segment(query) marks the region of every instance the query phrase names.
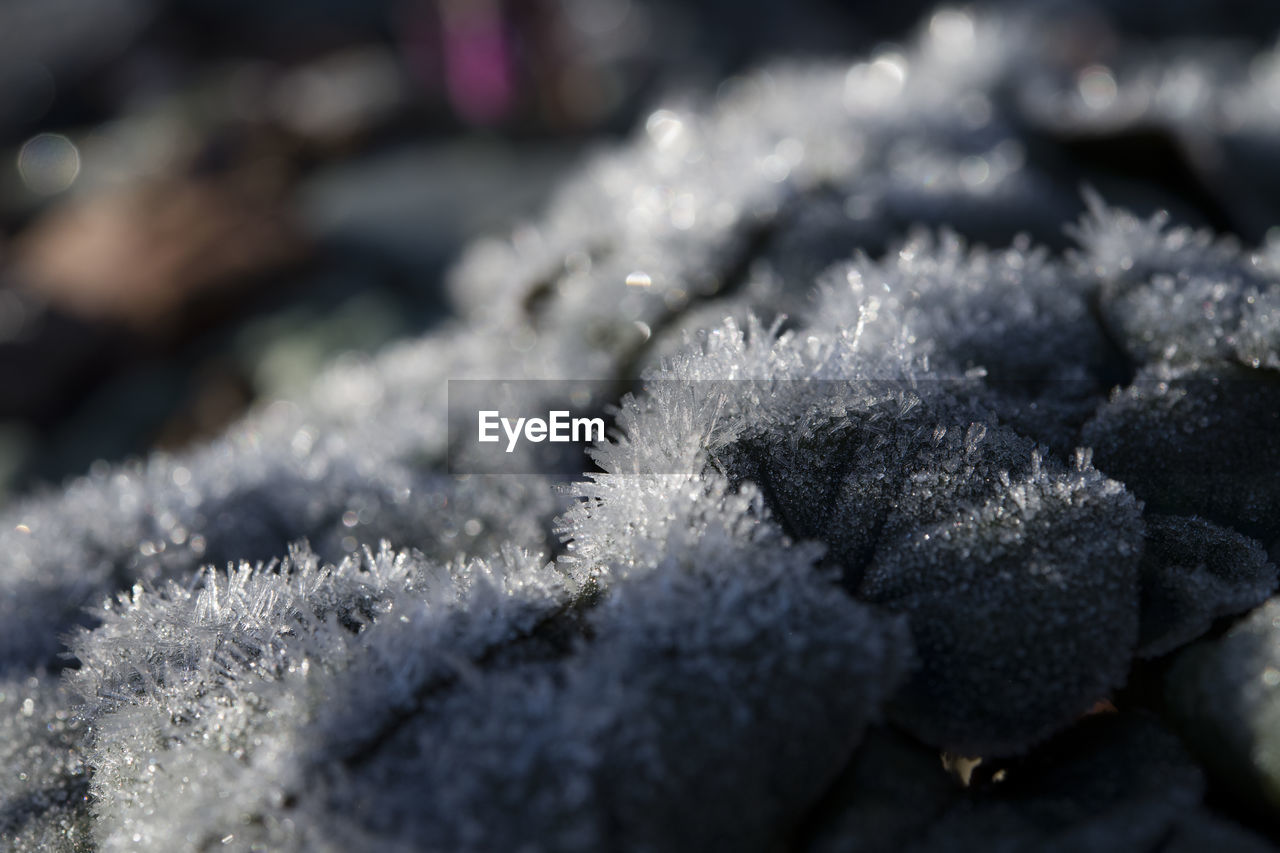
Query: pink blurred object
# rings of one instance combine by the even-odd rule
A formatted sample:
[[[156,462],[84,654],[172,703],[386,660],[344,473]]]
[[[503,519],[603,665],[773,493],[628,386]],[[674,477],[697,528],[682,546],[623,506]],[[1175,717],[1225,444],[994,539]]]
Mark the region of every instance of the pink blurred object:
[[[499,4],[493,0],[441,0],[440,11],[443,27],[442,40],[445,79],[449,98],[454,108],[463,119],[475,124],[490,124],[502,120],[512,108],[514,97],[512,73],[513,59]]]

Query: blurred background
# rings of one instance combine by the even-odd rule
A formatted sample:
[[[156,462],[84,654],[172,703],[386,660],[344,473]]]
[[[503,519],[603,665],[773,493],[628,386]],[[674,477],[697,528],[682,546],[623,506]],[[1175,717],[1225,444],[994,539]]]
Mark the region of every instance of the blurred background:
[[[151,448],[177,449],[215,434],[259,398],[288,394],[341,352],[375,350],[398,338],[420,334],[450,314],[439,283],[445,266],[468,238],[502,231],[535,212],[585,148],[618,138],[666,93],[693,88],[712,91],[729,74],[778,56],[858,54],[906,35],[931,2],[845,3],[820,0],[189,0],[0,0],[0,499]],[[1265,4],[1174,0],[1153,17],[1149,4],[1114,2],[1104,11],[1112,25],[1141,35],[1225,35],[1257,45],[1272,35],[1277,14]]]

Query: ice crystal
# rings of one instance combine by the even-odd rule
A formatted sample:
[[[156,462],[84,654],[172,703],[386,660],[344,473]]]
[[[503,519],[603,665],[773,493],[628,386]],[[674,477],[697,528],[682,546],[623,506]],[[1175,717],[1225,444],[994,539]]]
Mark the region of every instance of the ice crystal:
[[[1276,366],[1273,361],[1277,343],[1276,309],[1280,291],[1276,265],[1267,253],[1245,253],[1233,241],[1216,238],[1210,231],[1168,226],[1167,214],[1141,220],[1127,212],[1107,209],[1096,195],[1090,195],[1091,213],[1074,232],[1082,247],[1075,261],[1082,274],[1094,276],[1100,283],[1100,299],[1105,320],[1130,357],[1139,364],[1160,360],[1177,362],[1237,360],[1247,366]]]
[[[177,837],[196,847],[231,836],[243,847],[254,843],[294,849],[331,849],[322,837],[324,805],[316,800],[332,783],[316,785],[322,774],[341,773],[341,758],[352,740],[373,739],[381,726],[413,704],[415,691],[529,631],[568,600],[573,588],[526,554],[508,551],[494,561],[439,565],[414,555],[385,550],[326,567],[311,553],[299,551],[280,564],[203,572],[199,590],[170,584],[155,592],[137,588],[106,604],[102,626],[72,644],[82,663],[71,682],[84,695],[90,727],[86,761],[93,771],[94,841],[104,850],[168,849]],[[323,721],[337,712],[348,727],[324,729]],[[347,695],[341,707],[333,708],[334,696]]]
[[[795,819],[841,765],[906,665],[909,648],[902,626],[848,599],[813,569],[814,549],[792,548],[763,522],[724,519],[672,538],[668,552],[646,571],[619,581],[588,618],[589,646],[573,628],[559,642],[546,633],[573,604],[576,585],[529,558],[509,552],[499,562],[441,566],[387,551],[327,568],[305,552],[287,564],[204,574],[202,590],[133,591],[107,607],[104,625],[75,644],[83,664],[73,681],[88,698],[96,839],[101,849],[165,849],[179,835],[200,844],[225,838],[282,849],[340,849],[369,844],[439,850],[508,849],[535,837],[558,849],[597,849],[618,831],[631,845],[665,847],[699,837],[755,842]],[[765,526],[755,538],[740,539],[739,526]],[[378,809],[360,807],[376,792]],[[338,819],[348,808],[367,817]]]

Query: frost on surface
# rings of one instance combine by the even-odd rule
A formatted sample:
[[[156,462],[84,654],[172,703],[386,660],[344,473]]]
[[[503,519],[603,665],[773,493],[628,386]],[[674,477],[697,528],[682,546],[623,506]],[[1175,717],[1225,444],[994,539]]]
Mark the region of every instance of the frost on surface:
[[[1273,369],[1280,342],[1275,336],[1275,302],[1280,284],[1271,247],[1250,255],[1231,242],[1185,227],[1167,228],[1162,216],[1145,222],[1123,211],[1109,211],[1094,198],[1092,212],[1076,232],[1083,248],[1075,263],[1082,273],[1097,276],[1102,318],[1138,368],[1127,388],[1115,390],[1083,432],[1082,441],[1094,448],[1098,467],[1128,484],[1150,509],[1164,514],[1197,515],[1257,537],[1268,547],[1280,536],[1280,488],[1280,375]]]
[[[1064,725],[1124,680],[1137,634],[1136,567],[1143,530],[1136,501],[1119,484],[1084,466],[1065,471],[1033,465],[1031,472],[993,475],[998,484],[986,495],[955,499],[951,513],[892,517],[859,592],[863,598],[908,615],[923,668],[894,701],[894,717],[922,738],[968,755],[1013,753]],[[948,488],[945,480],[919,478],[901,502],[909,506],[913,499],[932,503]]]
[[[1059,253],[1078,190],[1051,154],[1059,128],[1027,96],[1058,85],[1076,131],[1147,114],[1185,131],[1180,115],[1217,102],[1237,123],[1210,124],[1212,139],[1268,138],[1267,117],[1245,114],[1274,95],[1275,50],[1254,63],[1250,86],[1219,99],[1204,94],[1234,78],[1205,53],[1172,77],[1087,66],[1044,52],[1044,25],[1022,15],[939,10],[912,43],[847,62],[779,64],[653,111],[630,142],[593,156],[537,222],[472,246],[450,276],[457,317],[422,339],[332,366],[298,399],[264,407],[205,448],[94,471],[57,494],[30,497],[0,512],[0,831],[19,848],[384,850],[605,849],[961,849],[970,842],[1006,849],[1170,849],[1255,840],[1201,809],[1199,773],[1158,725],[1130,712],[1080,717],[1119,689],[1142,657],[1168,654],[1273,592],[1280,513],[1280,242],[1273,236],[1256,249],[1091,200],[1071,253]],[[446,475],[446,379],[601,379],[636,392],[619,403],[615,435],[595,450],[597,468],[491,478]],[[1221,772],[1275,802],[1274,601],[1222,637],[1179,653],[1171,705]],[[941,768],[941,748],[1007,759],[1007,780],[961,792]],[[916,812],[880,809],[900,794]],[[85,699],[78,709],[54,669]]]
[[[1280,274],[1272,248],[1246,253],[1235,240],[1217,237],[1210,230],[1170,225],[1167,213],[1143,220],[1126,211],[1108,209],[1096,195],[1089,195],[1091,212],[1073,232],[1081,247],[1074,260],[1081,273],[1098,279],[1103,317],[1109,329],[1133,360],[1140,364],[1161,360],[1175,363],[1234,360],[1251,367],[1280,367],[1276,360],[1280,326]]]
[[[202,591],[134,592],[110,606],[104,625],[76,644],[84,665],[73,681],[90,697],[95,833],[101,849],[167,849],[175,837],[199,844],[229,836],[239,849],[256,843],[282,849],[345,849],[372,844],[428,850],[512,849],[535,838],[555,849],[592,850],[615,843],[634,849],[662,849],[700,837],[726,849],[760,849],[803,811],[840,767],[905,667],[910,649],[902,625],[848,599],[813,568],[814,548],[792,548],[760,519],[732,519],[727,512],[696,533],[683,533],[649,569],[618,580],[587,617],[588,644],[576,630],[556,642],[542,630],[563,616],[576,588],[529,558],[508,553],[504,563],[441,567],[389,551],[326,569],[310,554],[295,554],[290,565],[207,573]]]
[[[84,725],[69,708],[71,699],[56,679],[32,677],[0,681],[0,792],[0,837],[9,849],[65,852],[91,850],[91,824],[88,805],[89,774],[80,745]]]
[[[1104,393],[1115,369],[1113,352],[1090,312],[1091,282],[1050,258],[1047,251],[1021,236],[1009,247],[996,250],[969,246],[955,234],[944,232],[937,239],[925,232],[915,235],[876,263],[864,257],[826,272],[815,317],[846,318],[860,311],[898,316],[903,328],[868,323],[869,348],[889,343],[873,333],[881,328],[904,335],[913,350],[929,357],[932,368],[957,372],[976,371],[1001,404],[1002,413],[1030,427],[1035,423],[1032,402],[1050,408],[1045,423],[1071,422],[1081,417],[1081,398]]]
[[[709,335],[702,346],[651,379],[652,396],[626,402],[618,422],[625,436],[599,452],[602,473],[579,492],[587,500],[572,511],[567,531],[578,559],[631,566],[672,532],[668,520],[684,518],[686,501],[704,499],[696,478],[656,477],[646,483],[625,472],[653,470],[673,457],[697,470],[701,452],[742,482],[759,482],[765,501],[792,535],[825,542],[848,587],[859,597],[908,616],[921,668],[894,700],[895,720],[929,743],[968,752],[1016,752],[1067,723],[1123,681],[1137,634],[1137,573],[1142,531],[1138,505],[1121,485],[1098,474],[1083,455],[1068,469],[969,400],[981,386],[923,375],[918,382],[864,378],[911,365],[908,343],[910,320],[887,308],[875,316],[857,301],[842,314],[828,302],[820,315],[827,328],[857,327],[857,334],[823,333],[822,325],[778,336],[755,325],[744,331],[731,322]],[[874,331],[886,326],[900,330],[877,343]],[[620,542],[608,535],[624,523],[631,534]],[[1045,617],[1030,620],[1009,615],[1038,611]]]
[[[418,459],[426,440],[410,418],[400,421],[396,444],[377,434],[388,427],[373,417],[362,427],[339,430],[294,406],[277,405],[209,447],[183,457],[162,457],[77,479],[60,497],[34,497],[8,507],[0,524],[0,544],[8,555],[0,583],[0,671],[57,663],[63,633],[85,621],[83,610],[116,588],[190,577],[201,565],[272,559],[285,553],[289,544],[305,539],[330,561],[385,539],[449,560],[458,554],[489,554],[506,544],[546,551],[551,518],[559,507],[545,478],[521,477],[488,483],[457,481]]]
[[[338,849],[324,839],[324,810],[313,798],[329,786],[327,774],[342,774],[342,749],[309,729],[320,719],[345,707],[346,737],[370,736],[387,716],[412,706],[420,686],[523,634],[564,604],[571,590],[535,558],[511,551],[493,561],[440,566],[413,555],[384,551],[325,567],[310,553],[296,552],[283,564],[205,572],[199,591],[172,584],[154,593],[139,588],[107,605],[103,625],[74,644],[82,665],[71,681],[85,697],[91,729],[86,761],[93,770],[94,836],[100,850],[171,849],[177,838],[194,848],[231,836],[243,848],[256,844],[293,849]],[[363,676],[348,694],[333,692],[355,666]]]
[[[392,812],[433,839],[428,849],[509,849],[536,837],[550,849],[693,849],[769,849],[842,765],[903,665],[906,640],[901,628],[847,599],[805,565],[814,555],[801,549],[787,556],[771,547],[744,547],[737,535],[714,524],[643,571],[618,579],[591,620],[592,646],[553,673],[519,673],[483,681],[428,717],[387,763],[393,779],[423,780],[434,796],[410,796]]]
[[[1207,631],[1215,619],[1243,612],[1261,603],[1276,588],[1276,568],[1258,542],[1196,517],[1162,516],[1150,513],[1146,517],[1146,538],[1141,573],[1141,617],[1139,655],[1160,656]]]
[[[1094,461],[1102,470],[1126,483],[1151,511],[1177,515],[1197,515],[1259,539],[1269,547],[1280,535],[1280,384],[1280,375],[1232,366],[1175,367],[1162,362],[1141,369],[1130,386],[1116,390],[1083,430],[1083,441],[1094,448]]]

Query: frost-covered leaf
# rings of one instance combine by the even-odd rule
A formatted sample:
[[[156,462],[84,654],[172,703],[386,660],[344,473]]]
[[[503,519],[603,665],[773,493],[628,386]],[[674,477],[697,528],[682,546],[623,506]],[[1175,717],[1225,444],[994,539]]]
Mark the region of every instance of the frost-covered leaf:
[[[1010,754],[1063,727],[1124,681],[1137,635],[1138,563],[1143,546],[1138,504],[1121,486],[1083,463],[1068,471],[1028,453],[1030,463],[997,471],[990,460],[974,465],[972,452],[956,459],[959,470],[917,473],[884,530],[881,543],[858,592],[862,598],[908,615],[922,668],[894,701],[893,717],[926,741],[969,755]]]
[[[199,591],[171,584],[158,593],[138,589],[108,605],[101,628],[81,635],[74,647],[82,663],[72,682],[85,695],[91,728],[86,759],[91,768],[95,841],[102,850],[172,849],[177,838],[196,846],[228,836],[285,849],[325,849],[319,812],[307,793],[318,768],[339,769],[337,748],[310,735],[309,725],[334,707],[360,702],[384,716],[412,703],[417,684],[514,638],[564,603],[568,590],[559,574],[514,551],[489,564],[434,565],[412,555],[383,552],[323,567],[313,555],[298,551],[281,564],[206,572]],[[364,692],[333,693],[334,681],[356,664],[362,666]],[[382,715],[347,715],[349,738],[376,728]],[[384,623],[400,630],[384,639]],[[301,810],[294,824],[293,803]]]
[[[1212,232],[1183,226],[1170,227],[1168,214],[1160,213],[1143,220],[1124,210],[1108,209],[1096,195],[1089,195],[1090,213],[1073,232],[1081,247],[1074,263],[1082,275],[1096,277],[1100,284],[1100,310],[1113,335],[1137,364],[1163,360],[1181,363],[1210,360],[1234,360],[1251,367],[1275,367],[1280,356],[1277,311],[1280,306],[1280,275],[1267,253],[1245,253],[1234,240],[1215,237]]]
[[[1165,652],[1268,593],[1275,576],[1259,549],[1276,545],[1280,241],[1248,251],[1227,239],[1090,201],[1071,257],[1053,255],[1078,208],[1072,139],[1154,122],[1163,140],[1187,140],[1201,112],[1197,148],[1173,149],[1215,221],[1272,222],[1239,175],[1274,159],[1275,50],[1253,61],[1203,47],[1113,53],[1083,17],[940,9],[911,41],[850,61],[793,61],[736,77],[711,97],[686,96],[648,114],[632,140],[595,154],[534,223],[472,246],[448,278],[457,317],[416,341],[331,366],[304,395],[257,411],[206,448],[98,470],[58,494],[27,498],[0,512],[0,727],[5,737],[0,832],[18,848],[291,850],[771,849],[810,841],[863,848],[1152,849],[1254,840],[1199,810],[1199,776],[1159,727],[1135,717],[1078,718],[1122,683],[1134,653]],[[446,477],[446,379],[593,378],[627,388],[641,366],[649,370],[584,482],[555,494],[549,477]],[[1232,633],[1179,658],[1174,706],[1247,793],[1273,795],[1267,692],[1274,675],[1270,604]],[[1030,753],[993,786],[960,795],[935,761],[940,746],[994,755]],[[1172,208],[1187,191],[1137,180],[1124,197]],[[62,666],[87,701],[79,718],[45,671]],[[925,813],[917,823],[880,805],[897,795]],[[1061,23],[1073,36],[1070,56],[1048,49]],[[862,734],[885,710],[902,731]]]
[[[1082,442],[1093,448],[1095,464],[1102,470],[1125,483],[1155,513],[1199,516],[1258,538],[1269,547],[1280,535],[1280,377],[1272,372],[1227,366],[1174,367],[1160,363],[1143,368],[1128,387],[1116,390],[1084,429]]]
[[[1147,657],[1162,655],[1192,640],[1209,629],[1215,619],[1246,611],[1257,605],[1275,590],[1277,579],[1276,567],[1268,561],[1266,552],[1257,542],[1199,518],[1147,514],[1144,519],[1146,528],[1145,547],[1140,573],[1141,617],[1138,654]]]

